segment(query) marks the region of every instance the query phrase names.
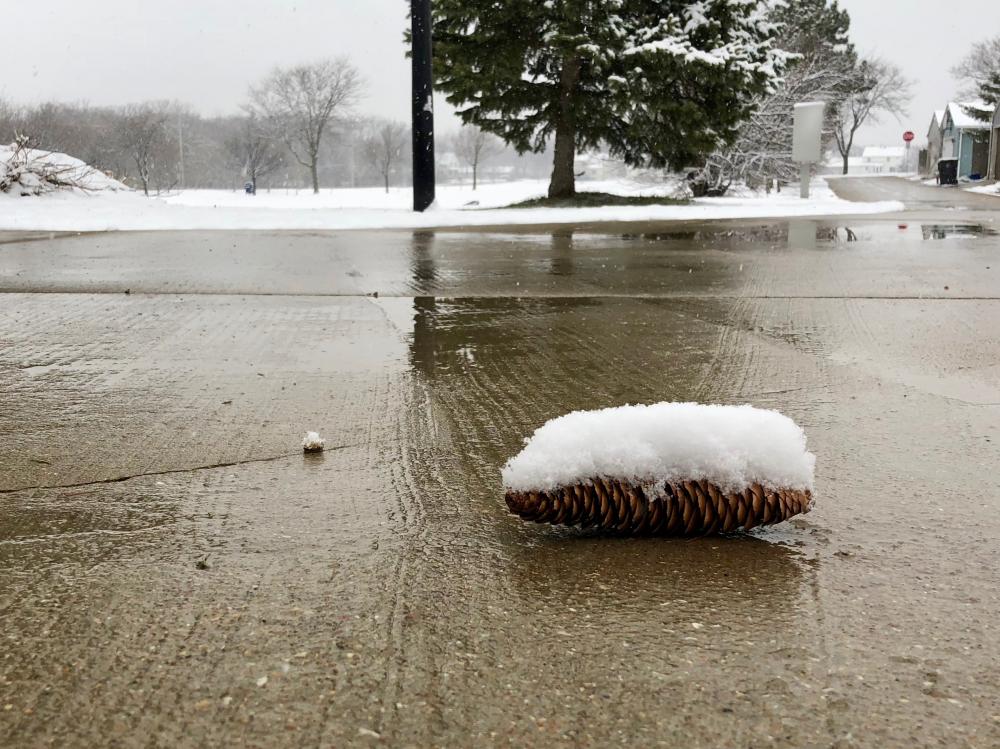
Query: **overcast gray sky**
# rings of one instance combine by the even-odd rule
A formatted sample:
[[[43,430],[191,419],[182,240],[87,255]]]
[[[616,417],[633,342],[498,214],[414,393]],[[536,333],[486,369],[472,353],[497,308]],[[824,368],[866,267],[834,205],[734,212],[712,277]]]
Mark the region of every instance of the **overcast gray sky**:
[[[408,0],[47,0],[31,3],[30,22],[25,0],[0,0],[1,15],[9,21],[4,39],[6,66],[0,82],[0,95],[21,102],[56,99],[106,104],[161,98],[184,100],[205,114],[236,112],[249,84],[277,64],[287,64],[330,55],[348,55],[369,81],[367,96],[360,108],[369,113],[403,119],[408,116],[409,76],[402,43]],[[897,143],[906,127],[924,136],[932,112],[954,96],[956,85],[948,71],[973,41],[1000,33],[1000,0],[840,0],[852,15],[854,39],[860,51],[876,53],[900,65],[916,83],[911,116],[901,124],[891,118],[863,132],[864,143]],[[439,128],[452,129],[445,107],[439,106]],[[44,42],[44,54],[38,54],[39,42]]]

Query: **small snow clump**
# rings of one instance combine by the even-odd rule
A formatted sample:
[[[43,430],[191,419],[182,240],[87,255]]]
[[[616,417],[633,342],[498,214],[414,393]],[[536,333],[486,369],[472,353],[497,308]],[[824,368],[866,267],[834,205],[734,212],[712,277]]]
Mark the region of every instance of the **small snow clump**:
[[[305,436],[302,443],[303,451],[307,453],[322,452],[325,447],[326,440],[320,436],[317,432],[309,431]]]
[[[725,491],[742,491],[756,482],[769,489],[812,490],[816,457],[806,449],[807,443],[803,430],[787,417],[775,411],[743,406],[704,405],[693,403],[659,403],[571,413],[548,422],[533,433],[522,452],[508,462],[501,472],[506,491],[548,491],[601,478],[631,481],[656,494],[668,481],[707,480]]]

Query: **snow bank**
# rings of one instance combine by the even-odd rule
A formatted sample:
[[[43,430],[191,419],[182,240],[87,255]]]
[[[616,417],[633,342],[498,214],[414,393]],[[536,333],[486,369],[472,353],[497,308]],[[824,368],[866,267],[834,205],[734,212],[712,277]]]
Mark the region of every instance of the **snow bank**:
[[[109,177],[80,160],[62,153],[27,148],[13,144],[0,147],[0,192],[19,197],[40,195],[62,189],[88,191],[127,191],[127,186]]]
[[[688,403],[660,403],[572,413],[548,422],[535,432],[522,452],[507,463],[502,472],[505,489],[513,491],[551,490],[600,478],[627,480],[654,491],[666,482],[705,479],[726,491],[741,491],[755,482],[772,489],[813,490],[815,456],[807,451],[805,433],[791,419],[777,412],[748,406],[725,406]]]
[[[409,189],[395,188],[388,195],[381,189],[324,190],[317,197],[310,193],[278,191],[251,196],[224,190],[185,191],[165,199],[147,198],[135,193],[50,194],[37,201],[0,201],[0,230],[43,231],[181,230],[299,230],[426,229],[450,227],[558,225],[615,222],[651,222],[873,214],[903,210],[902,202],[858,203],[838,199],[821,180],[814,183],[813,198],[803,201],[789,191],[780,194],[698,199],[689,204],[585,208],[510,209],[500,207],[545,194],[547,183],[538,180],[486,185],[474,192],[468,186],[440,186],[436,209],[419,215],[410,210],[412,195]],[[671,195],[675,185],[654,186],[625,181],[580,183],[579,189],[626,195]]]
[[[988,184],[969,187],[964,188],[969,192],[980,194],[992,195],[996,196],[1000,195],[1000,183],[993,182]]]

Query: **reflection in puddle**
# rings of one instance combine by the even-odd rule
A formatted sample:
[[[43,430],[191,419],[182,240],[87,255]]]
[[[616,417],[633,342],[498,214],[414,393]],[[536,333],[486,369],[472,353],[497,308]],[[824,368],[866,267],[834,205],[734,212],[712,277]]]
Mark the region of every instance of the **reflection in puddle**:
[[[574,245],[574,236],[572,232],[555,232],[551,238],[552,256],[550,260],[549,272],[553,275],[560,276],[567,276],[572,275],[574,267],[573,257]]]
[[[632,234],[622,234],[619,238],[626,243],[649,242],[684,242],[694,244],[724,244],[737,243],[785,245],[792,249],[815,249],[818,244],[883,240],[888,238],[905,240],[914,238],[907,223],[869,223],[860,227],[836,226],[813,220],[792,220],[764,225],[722,229],[694,230]],[[923,240],[937,240],[951,238],[975,238],[994,237],[1000,235],[997,230],[981,224],[919,224]],[[573,235],[568,233],[563,240],[572,243]]]
[[[602,626],[625,633],[638,621],[656,628],[684,622],[683,635],[691,634],[689,621],[704,617],[725,618],[731,626],[742,617],[765,617],[772,626],[795,620],[804,586],[809,578],[809,565],[802,554],[785,546],[746,536],[688,541],[617,539],[580,532],[550,530],[541,525],[529,538],[505,547],[508,574],[517,594],[525,601],[575,601],[601,620]]]
[[[434,232],[413,232],[411,247],[412,252],[411,267],[411,287],[417,293],[426,293],[428,289],[433,288],[438,278],[438,271],[433,254],[435,238]]]
[[[818,226],[816,222],[810,221],[791,221],[788,225],[788,247],[794,249],[815,249],[817,245],[818,236]]]
[[[982,225],[954,224],[926,224],[921,226],[923,240],[938,240],[950,238],[979,238],[997,236],[997,231]]]
[[[421,231],[411,235],[407,249],[392,256],[397,266],[379,276],[375,270],[366,275],[367,285],[387,295],[442,298],[496,296],[677,296],[803,293],[799,279],[782,273],[784,258],[792,259],[801,272],[813,276],[825,295],[845,293],[844,278],[831,276],[823,255],[862,250],[856,261],[867,269],[852,276],[852,289],[861,293],[886,293],[884,283],[872,281],[867,268],[878,266],[890,255],[908,256],[929,240],[996,237],[996,232],[986,224],[923,225],[881,220],[795,220],[686,226],[663,231],[654,226],[634,233],[601,235],[578,232],[567,226],[545,235],[515,236],[501,243],[475,234]]]

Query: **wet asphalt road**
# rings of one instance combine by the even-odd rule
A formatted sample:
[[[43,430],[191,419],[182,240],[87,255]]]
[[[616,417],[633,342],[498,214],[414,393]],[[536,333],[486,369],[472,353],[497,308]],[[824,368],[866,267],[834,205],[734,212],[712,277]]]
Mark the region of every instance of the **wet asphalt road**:
[[[949,195],[946,202],[898,180],[856,180],[836,185],[859,199],[908,192],[918,210],[885,220],[626,227],[614,233],[202,233],[11,237],[0,249],[0,747],[377,746],[994,747],[1000,745],[1000,244],[989,203]],[[802,424],[818,457],[817,510],[784,526],[738,538],[626,540],[523,524],[505,515],[498,469],[535,427],[567,410],[667,399],[743,403],[780,409]],[[307,428],[323,432],[330,448],[323,456],[303,456],[297,446]]]

